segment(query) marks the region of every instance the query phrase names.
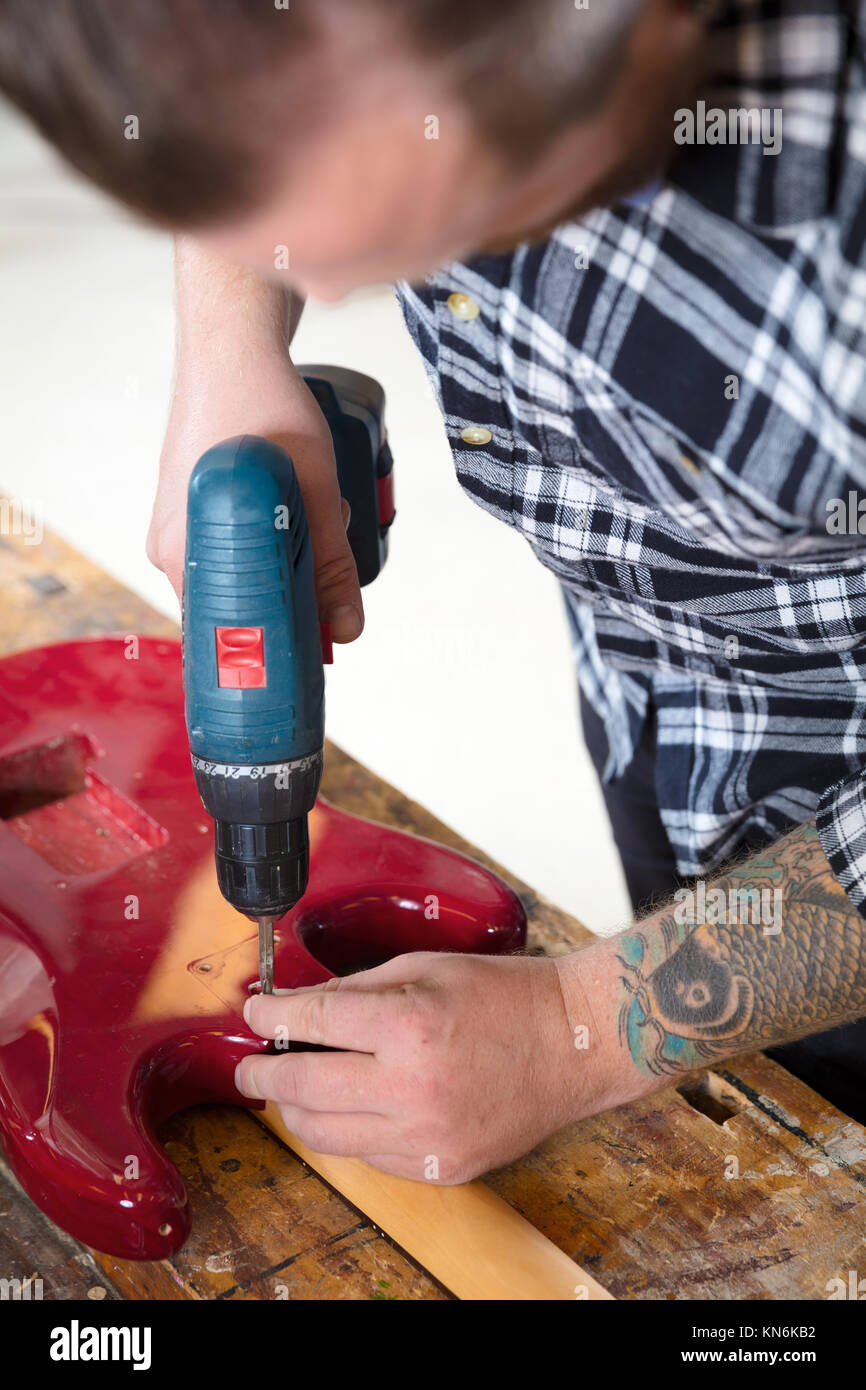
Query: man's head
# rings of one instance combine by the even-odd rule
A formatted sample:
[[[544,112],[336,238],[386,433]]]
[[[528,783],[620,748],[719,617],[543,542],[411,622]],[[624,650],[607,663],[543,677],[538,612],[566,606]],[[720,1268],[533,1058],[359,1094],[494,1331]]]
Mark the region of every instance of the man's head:
[[[166,226],[190,232],[228,257],[273,272],[278,247],[288,247],[289,276],[301,290],[330,299],[359,284],[421,274],[447,259],[491,245],[511,244],[639,184],[672,141],[672,111],[690,91],[700,34],[687,0],[562,0],[408,0],[399,7],[380,0],[199,0],[54,0],[40,7],[27,0],[0,0],[0,86],[79,169],[124,202]]]

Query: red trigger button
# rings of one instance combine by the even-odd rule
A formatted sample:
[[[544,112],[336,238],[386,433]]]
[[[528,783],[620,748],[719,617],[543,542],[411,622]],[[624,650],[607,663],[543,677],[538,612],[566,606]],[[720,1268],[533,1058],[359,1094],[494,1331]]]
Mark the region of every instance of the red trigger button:
[[[322,660],[324,665],[328,665],[333,664],[333,651],[332,626],[329,621],[320,621],[320,631],[322,651]]]

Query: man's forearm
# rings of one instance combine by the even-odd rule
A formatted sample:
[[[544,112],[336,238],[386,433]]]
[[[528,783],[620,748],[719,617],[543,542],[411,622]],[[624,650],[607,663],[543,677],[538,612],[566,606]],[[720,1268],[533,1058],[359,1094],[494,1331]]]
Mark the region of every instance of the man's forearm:
[[[148,557],[168,575],[178,597],[182,593],[188,483],[197,459],[215,443],[242,434],[257,434],[275,441],[289,452],[300,484],[311,535],[316,572],[316,588],[321,614],[330,621],[335,642],[351,642],[363,629],[363,608],[354,560],[346,533],[331,433],[316,400],[290,358],[289,343],[303,304],[289,288],[269,281],[259,273],[219,260],[192,239],[179,238],[176,247],[178,346],[175,388],[161,457],[159,481],[148,540]]]
[[[599,1109],[652,1090],[669,1078],[736,1053],[775,1045],[838,1025],[866,1013],[866,935],[863,920],[832,874],[811,821],[714,880],[678,894],[675,900],[628,930],[558,963],[563,991],[577,1049],[585,1047],[588,1065],[584,1078],[602,1094],[588,1109]]]
[[[176,241],[175,268],[179,339],[181,358],[187,348],[198,359],[224,358],[241,363],[245,353],[273,350],[282,353],[288,350],[303,311],[303,300],[290,289],[268,281],[257,272],[221,260],[202,249],[194,239],[179,236]]]

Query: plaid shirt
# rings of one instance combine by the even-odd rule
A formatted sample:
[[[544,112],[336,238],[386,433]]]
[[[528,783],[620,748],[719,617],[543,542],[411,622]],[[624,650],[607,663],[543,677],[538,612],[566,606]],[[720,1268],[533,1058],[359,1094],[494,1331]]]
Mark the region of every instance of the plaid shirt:
[[[783,109],[782,152],[766,156],[760,143],[683,146],[656,191],[564,225],[544,243],[445,267],[421,285],[398,287],[406,320],[436,385],[461,485],[477,503],[522,533],[566,591],[581,690],[604,721],[609,744],[605,780],[616,779],[631,761],[650,705],[657,716],[659,809],[682,875],[706,875],[745,843],[765,843],[813,816],[834,873],[862,912],[866,911],[866,504],[860,535],[855,505],[866,496],[866,82],[862,42],[866,19],[843,0],[730,0],[712,24],[717,76],[702,96],[709,106]],[[827,526],[832,499],[855,506],[852,529]]]

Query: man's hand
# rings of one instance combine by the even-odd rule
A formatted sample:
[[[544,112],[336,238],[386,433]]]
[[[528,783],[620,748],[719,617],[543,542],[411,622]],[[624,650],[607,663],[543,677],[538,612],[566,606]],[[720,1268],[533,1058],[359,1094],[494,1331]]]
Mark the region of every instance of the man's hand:
[[[339,492],[332,438],[320,409],[290,360],[288,344],[299,310],[282,290],[266,284],[251,272],[212,261],[192,243],[179,242],[177,259],[178,305],[180,335],[175,392],[161,460],[159,483],[148,540],[148,556],[169,578],[179,598],[182,592],[187,492],[190,473],[201,454],[220,440],[248,432],[272,439],[290,452],[298,477],[311,534],[320,617],[331,621],[334,640],[347,643],[359,635],[363,626],[363,607],[355,564],[346,535],[347,512]]]
[[[246,1002],[245,1017],[253,1031],[286,1046],[288,1039],[340,1049],[334,1052],[287,1052],[247,1057],[237,1066],[236,1085],[247,1097],[278,1102],[285,1125],[314,1151],[361,1157],[376,1167],[409,1178],[450,1184],[464,1181],[517,1158],[579,1113],[587,1069],[575,1050],[554,960],[417,953],[401,956],[373,970],[281,995],[255,996]]]
[[[514,1159],[566,1124],[655,1091],[691,1070],[757,1047],[772,1046],[861,1017],[866,1009],[866,945],[862,917],[835,880],[812,821],[728,871],[706,888],[706,912],[679,898],[622,933],[565,956],[543,960],[412,953],[367,972],[318,986],[247,1001],[245,1017],[254,1031],[269,1039],[323,1044],[341,1051],[246,1057],[237,1068],[236,1085],[249,1098],[277,1101],[288,1128],[319,1152],[363,1157],[376,1166],[404,1176],[453,1184]]]

